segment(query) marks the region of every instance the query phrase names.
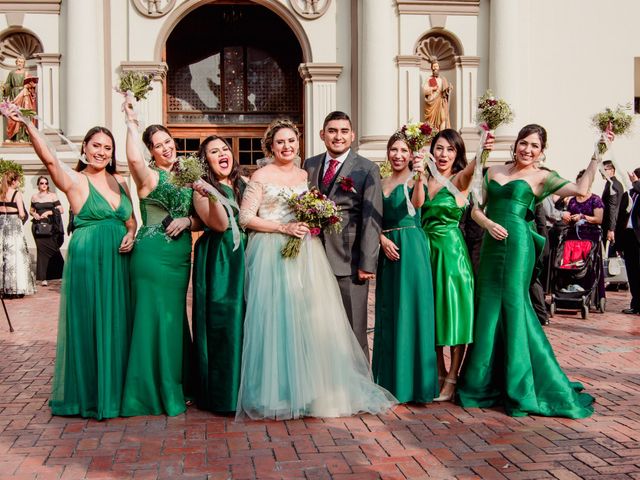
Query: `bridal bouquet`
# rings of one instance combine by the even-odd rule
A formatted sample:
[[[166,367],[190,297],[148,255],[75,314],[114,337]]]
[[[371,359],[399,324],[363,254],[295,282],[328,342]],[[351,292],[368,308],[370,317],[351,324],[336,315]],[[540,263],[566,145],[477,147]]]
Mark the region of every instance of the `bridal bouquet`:
[[[8,99],[4,99],[0,104],[0,113],[8,118],[9,112],[10,106],[14,104]],[[23,117],[27,118],[31,118],[36,116],[36,112],[31,109],[24,109],[20,108],[20,113]]]
[[[174,163],[171,170],[170,183],[179,188],[191,188],[192,185],[203,177],[205,173],[204,165],[198,156],[192,154],[184,157],[178,157]],[[218,199],[214,192],[208,192],[208,198],[212,201],[217,201]]]
[[[152,89],[151,82],[153,77],[139,72],[130,71],[121,73],[119,85],[114,89],[125,96],[127,92],[131,92],[137,101],[139,101],[146,98],[148,94]]]
[[[306,223],[309,227],[311,236],[318,236],[323,230],[328,233],[339,233],[342,229],[341,222],[342,218],[335,203],[317,189],[317,188],[313,188],[300,194],[294,194],[289,197],[287,201],[295,216],[297,221]],[[284,258],[294,258],[298,256],[302,245],[302,239],[295,237],[290,237],[281,251]]]
[[[503,99],[495,98],[491,90],[487,90],[484,95],[479,98],[478,105],[477,120],[484,131],[488,133],[493,131],[501,125],[511,123],[514,115],[510,105]],[[481,156],[481,164],[484,165],[489,157],[490,151],[483,149]],[[482,142],[483,144],[486,137],[483,133]]]
[[[615,135],[624,135],[628,133],[633,121],[633,117],[629,112],[632,106],[628,105],[618,105],[615,111],[608,107],[603,111],[598,113],[592,117],[592,125],[597,128],[601,134],[600,138],[597,145],[598,152],[601,156],[607,151],[611,140],[609,139],[611,132]]]
[[[408,147],[414,154],[418,152],[432,141],[438,131],[427,122],[417,122],[405,124],[401,128],[401,133],[405,136]],[[417,180],[418,175],[416,174],[413,180]]]

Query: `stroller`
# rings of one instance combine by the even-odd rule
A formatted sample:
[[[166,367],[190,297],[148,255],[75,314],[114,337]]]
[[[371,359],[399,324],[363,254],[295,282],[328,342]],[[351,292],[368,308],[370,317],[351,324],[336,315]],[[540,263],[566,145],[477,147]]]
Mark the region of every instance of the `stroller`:
[[[580,311],[583,319],[587,318],[590,308],[596,308],[599,312],[604,313],[606,305],[606,299],[603,292],[599,286],[604,274],[602,266],[602,248],[600,228],[595,226],[591,226],[586,232],[578,227],[565,227],[561,233],[558,244],[552,255],[551,282],[551,293],[550,315],[552,318],[558,309]]]

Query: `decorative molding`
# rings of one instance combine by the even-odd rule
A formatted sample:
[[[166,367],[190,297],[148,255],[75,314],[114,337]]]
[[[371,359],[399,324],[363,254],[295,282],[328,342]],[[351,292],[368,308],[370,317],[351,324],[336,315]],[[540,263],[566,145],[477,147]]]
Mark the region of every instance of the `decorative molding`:
[[[5,13],[10,12],[18,12],[42,14],[42,13],[53,14],[60,14],[61,4],[61,0],[24,0],[20,1],[8,0],[0,0],[0,11]]]
[[[478,67],[480,66],[481,58],[477,56],[458,56],[456,59],[456,65],[458,65],[462,67]]]
[[[34,58],[35,54],[41,53],[43,50],[40,40],[33,34],[22,29],[12,29],[3,33],[0,37],[0,67],[11,69],[15,68],[15,61],[18,56],[22,55],[28,60]],[[31,62],[27,62],[27,69],[34,64]]]
[[[399,14],[426,15],[440,14],[443,15],[478,15],[480,8],[480,0],[396,0],[398,8]]]
[[[421,57],[418,55],[397,55],[396,58],[396,64],[401,67],[419,67],[421,64]]]
[[[176,0],[132,0],[133,4],[139,13],[150,18],[159,18],[170,12],[174,7],[176,3]]]
[[[332,0],[289,0],[292,8],[295,12],[297,14],[301,17],[308,20],[314,20],[324,15],[329,7]]]
[[[124,61],[120,63],[120,68],[122,72],[135,71],[153,76],[153,80],[162,81],[165,79],[168,69],[168,65],[164,62],[142,61]]]
[[[416,53],[421,59],[422,68],[428,69],[435,58],[437,60],[441,70],[449,70],[455,67],[456,59],[462,52],[459,46],[450,35],[435,30],[430,32],[420,40],[416,48]]]
[[[20,28],[23,26],[24,20],[25,12],[6,12],[5,14],[9,27],[15,27]]]
[[[328,63],[304,63],[299,66],[298,70],[305,83],[312,81],[321,81],[336,82],[344,67],[340,64]]]

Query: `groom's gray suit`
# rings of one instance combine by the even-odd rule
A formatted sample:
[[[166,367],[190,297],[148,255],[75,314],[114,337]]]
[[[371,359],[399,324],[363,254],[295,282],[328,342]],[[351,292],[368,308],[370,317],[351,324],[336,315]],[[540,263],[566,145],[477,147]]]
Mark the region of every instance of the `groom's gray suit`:
[[[336,203],[342,214],[342,232],[338,234],[327,234],[322,237],[329,262],[337,278],[346,312],[357,339],[368,357],[367,326],[367,309],[368,281],[359,281],[358,270],[375,273],[377,266],[382,215],[382,193],[379,169],[376,164],[350,150],[349,154],[340,167],[330,185],[326,189],[322,184],[322,179],[325,173],[325,153],[307,159],[303,166],[308,173],[310,185],[317,187]],[[339,181],[340,177],[352,179],[356,193],[344,190]]]

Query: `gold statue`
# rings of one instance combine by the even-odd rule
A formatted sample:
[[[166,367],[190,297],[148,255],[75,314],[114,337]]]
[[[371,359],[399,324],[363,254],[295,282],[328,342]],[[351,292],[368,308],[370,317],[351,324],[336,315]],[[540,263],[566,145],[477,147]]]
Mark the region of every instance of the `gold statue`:
[[[432,75],[428,78],[423,86],[423,90],[425,102],[424,120],[433,127],[439,130],[450,128],[449,104],[449,100],[452,88],[447,79],[439,75],[439,65],[437,59],[433,58],[431,65]]]

